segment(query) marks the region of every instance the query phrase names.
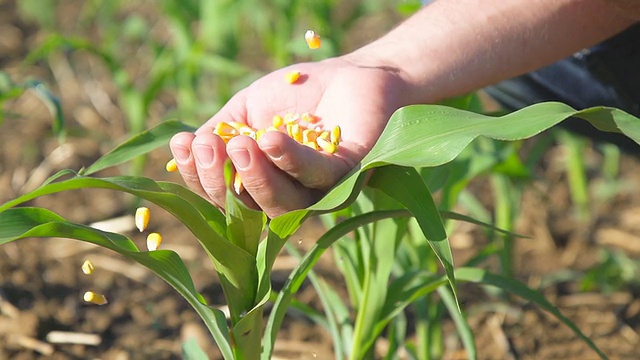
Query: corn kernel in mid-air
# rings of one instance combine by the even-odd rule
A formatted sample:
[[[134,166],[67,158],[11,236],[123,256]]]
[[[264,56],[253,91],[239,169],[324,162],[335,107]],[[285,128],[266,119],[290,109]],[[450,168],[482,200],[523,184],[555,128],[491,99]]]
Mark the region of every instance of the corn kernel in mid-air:
[[[316,140],[317,145],[323,150],[331,154],[333,154],[337,152],[338,147],[334,144],[329,141],[328,141],[321,137],[318,137]]]
[[[135,224],[139,231],[141,232],[145,230],[149,222],[150,216],[150,210],[146,207],[140,207],[136,210],[135,217]]]
[[[300,79],[301,73],[298,71],[289,71],[285,76],[286,81],[290,84],[294,84],[295,83]]]
[[[172,159],[168,161],[165,167],[167,172],[174,172],[178,170],[176,161],[173,157]]]
[[[158,233],[150,233],[147,237],[147,249],[150,251],[154,251],[158,249],[162,241],[162,236]]]
[[[85,292],[85,293],[83,297],[84,301],[90,303],[98,305],[104,305],[108,303],[108,302],[105,296],[101,294],[97,294],[97,293],[90,291]]]
[[[308,30],[305,34],[305,39],[309,48],[312,49],[316,49],[320,48],[321,44],[321,40],[319,35],[313,31],[312,30]]]
[[[81,267],[84,274],[85,274],[89,275],[93,273],[95,269],[94,266],[90,260],[85,260]]]

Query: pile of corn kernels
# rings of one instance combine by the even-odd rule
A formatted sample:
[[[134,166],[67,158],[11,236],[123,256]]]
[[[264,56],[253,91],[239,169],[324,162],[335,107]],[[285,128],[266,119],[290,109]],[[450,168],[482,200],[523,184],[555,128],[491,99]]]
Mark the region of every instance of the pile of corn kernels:
[[[336,153],[341,139],[341,128],[337,126],[327,130],[319,122],[321,118],[309,112],[300,114],[288,113],[281,115],[274,115],[271,126],[265,129],[256,129],[244,123],[236,122],[218,122],[212,132],[221,137],[225,144],[233,137],[242,135],[248,136],[257,141],[268,131],[279,131],[286,134],[299,143],[318,151],[322,151],[332,154]],[[321,45],[321,39],[314,31],[308,30],[305,34],[305,40],[310,49],[318,49]],[[284,80],[290,84],[296,84],[302,76],[301,72],[296,70],[286,73]],[[234,190],[239,195],[244,189],[241,179],[236,172],[234,180]],[[166,170],[170,172],[178,171],[175,159],[171,159],[166,165]]]

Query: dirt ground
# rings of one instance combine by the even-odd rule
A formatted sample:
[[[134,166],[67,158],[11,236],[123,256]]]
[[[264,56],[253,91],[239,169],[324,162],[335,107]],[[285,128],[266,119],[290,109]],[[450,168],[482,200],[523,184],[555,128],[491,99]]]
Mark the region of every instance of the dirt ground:
[[[219,356],[202,322],[177,293],[147,270],[105,250],[67,239],[27,239],[0,247],[0,359],[179,359],[181,343],[194,336],[215,360]],[[579,221],[572,204],[562,161],[565,149],[557,145],[550,148],[537,167],[534,181],[525,189],[516,232],[532,236],[515,242],[515,277],[542,292],[612,359],[640,359],[640,192],[640,161],[637,156],[623,155],[617,180],[602,179],[603,156],[593,148],[584,154],[589,174],[590,216]],[[33,188],[59,169],[85,167],[123,138],[123,123],[106,118],[87,94],[86,80],[70,67],[61,92],[59,81],[52,90],[61,96],[71,132],[62,146],[51,134],[51,114],[31,91],[4,106],[11,115],[0,126],[0,199],[1,203]],[[476,334],[480,359],[595,359],[597,355],[551,315],[516,297],[502,302],[476,286],[461,285],[461,300]],[[142,244],[144,236],[133,231],[131,197],[106,191],[80,191],[34,200],[31,205],[46,207],[80,223],[106,221],[109,228],[126,234]],[[221,291],[210,264],[192,236],[169,215],[151,205],[153,216],[149,230],[163,233],[165,247],[178,251],[188,264],[197,287],[213,304],[223,305]],[[329,333],[306,319],[293,314],[287,318],[277,341],[276,359],[332,359]],[[18,62],[37,39],[36,30],[13,17],[12,2],[0,2],[0,67],[11,74],[19,74]],[[487,244],[486,235],[475,226],[460,224],[451,236],[457,264]],[[449,319],[445,323],[445,359],[466,359],[466,355]],[[284,253],[275,264],[274,287],[281,286],[296,262]],[[315,271],[341,286],[329,253],[324,256]],[[297,237],[303,250],[316,240],[321,229],[312,221]],[[90,289],[106,293],[111,303],[104,306],[86,305],[81,294]],[[145,174],[156,179],[179,181],[178,176],[149,165]],[[304,287],[297,298],[314,306],[320,306],[313,288]],[[152,153],[149,164],[164,164],[170,155],[166,148]],[[53,82],[60,78],[35,65],[28,73]],[[89,278],[78,270],[85,259],[91,259],[98,270]],[[600,279],[592,289],[582,289],[586,274]],[[487,179],[480,179],[471,185],[479,194],[487,187]],[[113,89],[105,85],[104,92],[113,102]],[[602,266],[606,258],[620,266]],[[382,352],[386,344],[381,340],[377,345]]]

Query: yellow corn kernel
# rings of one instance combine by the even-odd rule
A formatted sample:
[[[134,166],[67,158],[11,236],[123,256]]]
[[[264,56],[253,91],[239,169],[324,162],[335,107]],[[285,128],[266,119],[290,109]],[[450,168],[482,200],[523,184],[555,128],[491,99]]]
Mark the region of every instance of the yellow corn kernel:
[[[255,136],[255,140],[258,141],[264,134],[267,130],[265,129],[260,129],[256,131]]]
[[[150,210],[146,207],[140,207],[136,209],[135,218],[135,224],[139,231],[141,232],[145,230],[149,222],[150,216]]]
[[[283,125],[284,124],[284,120],[283,120],[282,116],[278,115],[274,115],[273,120],[272,118],[272,123],[273,127],[277,128]]]
[[[321,138],[327,141],[329,141],[330,135],[331,134],[327,131],[321,131],[319,135],[318,134],[318,138]]]
[[[244,192],[244,186],[240,177],[238,173],[235,173],[234,180],[234,185],[233,183],[235,193],[239,195],[243,190]]]
[[[246,126],[240,130],[240,134],[243,135],[248,136],[254,139],[255,139],[256,135],[256,131],[253,128]]]
[[[318,137],[316,140],[317,145],[323,150],[331,154],[333,154],[337,152],[338,146],[328,141],[321,137]]]
[[[338,145],[341,139],[341,129],[339,126],[335,126],[331,131],[330,136],[330,140],[334,145]]]
[[[90,291],[86,291],[88,292],[85,292],[83,297],[84,301],[90,303],[98,305],[104,305],[108,303],[108,302],[105,296],[101,294],[97,294],[97,293]]]
[[[283,120],[285,124],[292,124],[297,123],[299,119],[299,115],[297,114],[290,113],[286,113]]]
[[[319,150],[319,148],[316,142],[314,141],[303,141],[303,143],[302,144],[315,150]]]
[[[237,134],[244,135],[252,137],[255,137],[255,129],[244,123],[233,121],[235,122],[229,122],[228,124],[232,126],[236,131],[237,129]]]
[[[220,137],[226,145],[233,137],[237,136],[235,135],[221,135]]]
[[[302,142],[304,143],[311,142],[315,142],[316,138],[318,137],[318,133],[316,131],[309,129],[304,129],[302,132]]]
[[[311,30],[307,30],[305,34],[305,39],[309,48],[312,49],[316,49],[320,48],[321,44],[321,40],[319,35],[313,31]]]
[[[286,81],[290,84],[292,84],[296,83],[299,79],[301,75],[302,74],[298,71],[290,71],[292,72],[288,72],[285,76]]]
[[[90,260],[85,260],[81,267],[84,274],[85,274],[89,275],[93,273],[95,269],[94,265],[92,264]]]
[[[292,124],[291,127],[291,137],[296,141],[300,143],[302,143],[303,139],[303,132],[299,124]]]
[[[178,169],[176,160],[173,158],[167,162],[165,168],[167,172],[176,172]]]
[[[154,251],[158,249],[162,241],[162,236],[158,233],[153,232],[155,233],[150,233],[147,237],[146,244],[147,242],[147,249],[150,251]]]
[[[235,127],[228,123],[224,122],[220,122],[218,123],[217,123],[213,131],[213,133],[220,136],[224,138],[226,136],[233,136],[238,135],[238,131]]]
[[[317,123],[320,119],[319,117],[308,112],[306,112],[302,114],[301,113],[300,118],[301,120],[310,124],[314,124]]]

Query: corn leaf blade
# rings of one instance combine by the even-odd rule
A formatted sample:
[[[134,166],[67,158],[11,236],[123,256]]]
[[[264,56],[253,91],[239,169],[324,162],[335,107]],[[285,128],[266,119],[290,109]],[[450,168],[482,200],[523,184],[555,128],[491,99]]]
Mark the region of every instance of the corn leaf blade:
[[[89,175],[110,167],[124,163],[138,156],[143,155],[161,146],[166,145],[172,136],[181,131],[193,131],[196,129],[179,121],[169,120],[162,123],[131,138],[116,147],[107,153],[81,172],[84,175]]]
[[[214,263],[224,290],[230,302],[241,304],[253,302],[253,295],[247,300],[247,294],[255,291],[257,277],[255,259],[249,253],[226,240],[223,234],[217,233],[216,229],[225,229],[224,216],[220,215],[215,218],[205,218],[206,214],[218,211],[213,205],[203,200],[191,202],[196,195],[183,196],[191,191],[184,188],[178,193],[170,192],[176,190],[179,185],[162,182],[157,182],[147,178],[132,176],[120,176],[105,178],[98,178],[78,176],[72,178],[46,184],[18,198],[8,202],[0,206],[0,212],[7,209],[38,197],[59,192],[84,188],[97,188],[123,191],[142,198],[158,205],[173,215],[185,225],[196,237]],[[211,221],[216,222],[215,226],[210,225]]]
[[[123,235],[102,231],[83,225],[69,222],[51,211],[39,208],[22,207],[9,209],[0,213],[0,245],[15,241],[20,239],[34,237],[57,237],[73,239],[91,243],[114,251],[148,268],[159,276],[180,293],[201,317],[212,334],[225,358],[232,359],[231,344],[226,328],[226,321],[224,313],[207,305],[201,301],[202,297],[196,290],[190,275],[185,265],[177,253],[169,250],[160,250],[148,252],[140,252],[132,241]]]
[[[483,269],[461,267],[456,270],[456,277],[461,281],[470,282],[494,286],[532,302],[550,313],[567,326],[584,342],[592,349],[603,359],[607,359],[607,356],[569,319],[565,316],[539,292],[529,288],[527,285],[515,279],[491,273]]]

